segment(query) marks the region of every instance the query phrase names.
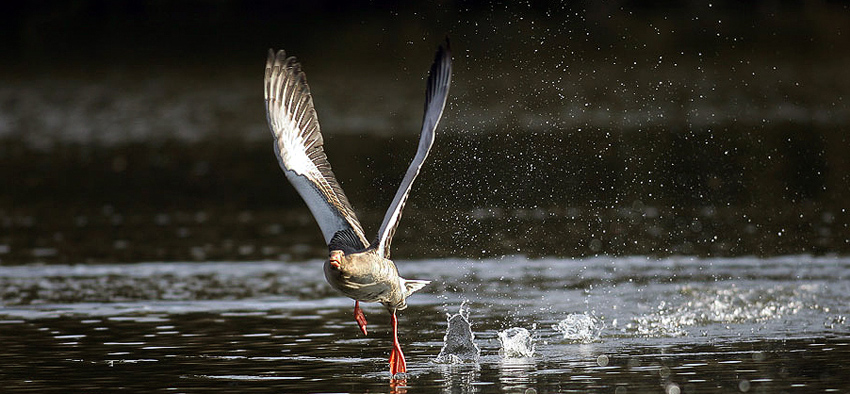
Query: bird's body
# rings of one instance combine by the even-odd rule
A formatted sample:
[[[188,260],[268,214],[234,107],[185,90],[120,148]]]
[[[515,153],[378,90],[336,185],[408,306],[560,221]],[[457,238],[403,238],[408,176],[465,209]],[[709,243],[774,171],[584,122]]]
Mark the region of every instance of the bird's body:
[[[295,58],[289,57],[282,51],[270,51],[265,70],[265,95],[267,119],[275,140],[274,149],[280,165],[287,178],[303,198],[320,227],[329,249],[329,256],[324,265],[325,277],[332,287],[356,301],[354,314],[361,331],[366,334],[366,320],[358,302],[379,302],[390,312],[393,331],[393,349],[390,356],[390,370],[393,375],[406,371],[406,364],[398,341],[396,311],[405,309],[407,297],[430,282],[421,280],[411,280],[400,277],[396,265],[390,258],[390,245],[413,182],[430,150],[447,97],[451,78],[451,58],[447,40],[438,50],[430,70],[426,92],[425,112],[418,149],[384,218],[375,242],[368,242],[351,206],[335,177],[323,149],[323,139],[306,78]]]
[[[362,252],[345,255],[341,254],[337,257],[332,256],[324,265],[325,276],[328,282],[336,289],[350,298],[364,302],[375,302],[383,304],[387,309],[402,310],[406,308],[406,298],[412,293],[427,284],[429,281],[409,280],[400,277],[396,266],[393,261],[379,256],[376,249],[368,249]],[[339,265],[335,267],[334,261],[339,261]]]

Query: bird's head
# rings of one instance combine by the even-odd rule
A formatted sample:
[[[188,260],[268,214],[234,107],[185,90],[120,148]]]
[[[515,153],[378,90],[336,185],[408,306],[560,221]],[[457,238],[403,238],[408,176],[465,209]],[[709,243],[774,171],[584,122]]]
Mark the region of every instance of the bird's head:
[[[342,250],[331,250],[329,256],[329,263],[330,267],[336,270],[340,270],[342,266],[345,256]]]
[[[327,278],[333,278],[336,280],[348,278],[355,276],[369,275],[373,267],[375,254],[368,251],[364,252],[347,252],[337,249],[332,249],[324,266],[325,273]]]

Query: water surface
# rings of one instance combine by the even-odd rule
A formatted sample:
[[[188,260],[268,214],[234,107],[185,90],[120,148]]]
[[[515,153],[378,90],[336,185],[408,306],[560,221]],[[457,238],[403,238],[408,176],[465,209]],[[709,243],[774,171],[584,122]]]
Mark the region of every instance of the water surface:
[[[321,274],[321,262],[163,263],[0,267],[0,288],[4,289],[0,325],[4,345],[0,353],[0,373],[6,389],[18,391],[89,391],[98,389],[163,390],[186,392],[232,391],[335,392],[437,391],[446,392],[676,392],[720,391],[799,392],[844,391],[850,389],[844,377],[850,349],[850,330],[845,319],[850,312],[850,258],[793,256],[764,259],[752,258],[710,259],[679,257],[656,259],[641,257],[570,259],[527,259],[520,256],[489,260],[443,259],[399,262],[401,272],[408,277],[432,279],[433,283],[409,299],[410,307],[400,314],[401,337],[410,369],[406,385],[391,387],[387,363],[390,346],[388,315],[380,306],[369,304],[364,308],[370,325],[369,336],[361,336],[352,315],[353,302],[331,291]],[[456,313],[464,301],[481,355],[478,362],[448,364],[435,361],[444,343],[448,315]],[[500,352],[499,332],[516,327],[530,331],[534,347],[532,357],[512,357]]]
[[[86,1],[43,1],[1,12],[0,100],[0,379],[4,391],[57,392],[126,391],[421,392],[846,392],[850,242],[850,165],[847,6],[840,2],[649,5],[632,2],[443,3],[422,7],[409,3],[332,1],[297,4],[140,2],[118,7]],[[426,73],[436,46],[449,32],[455,56],[452,89],[435,145],[411,195],[392,251],[404,276],[433,280],[401,314],[401,337],[411,366],[407,383],[391,386],[386,361],[390,348],[388,318],[380,307],[366,306],[371,335],[362,337],[352,317],[352,302],[329,289],[317,260],[328,253],[311,214],[280,172],[262,110],[262,69],[268,48],[284,49],[302,61],[321,121],[328,158],[367,232],[377,228],[416,147]],[[464,305],[481,356],[475,362],[437,363],[450,320]]]

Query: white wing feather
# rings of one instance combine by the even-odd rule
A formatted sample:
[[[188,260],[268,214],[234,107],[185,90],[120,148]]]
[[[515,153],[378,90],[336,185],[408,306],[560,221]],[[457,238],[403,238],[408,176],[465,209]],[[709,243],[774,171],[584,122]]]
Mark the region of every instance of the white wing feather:
[[[353,233],[355,240],[348,236],[350,248],[363,249],[368,245],[361,226],[349,202],[334,176],[323,148],[323,139],[305,75],[294,57],[287,58],[284,51],[275,52],[270,49],[265,70],[265,96],[267,120],[275,139],[275,151],[280,165],[287,177],[306,203],[320,227],[326,242],[330,244],[335,235],[340,232]]]

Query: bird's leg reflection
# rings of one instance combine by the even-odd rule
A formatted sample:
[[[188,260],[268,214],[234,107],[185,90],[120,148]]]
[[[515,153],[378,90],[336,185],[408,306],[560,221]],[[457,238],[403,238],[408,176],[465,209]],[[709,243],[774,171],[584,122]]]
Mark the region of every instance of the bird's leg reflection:
[[[390,382],[390,394],[407,394],[407,383],[406,379],[398,379],[392,378]]]

